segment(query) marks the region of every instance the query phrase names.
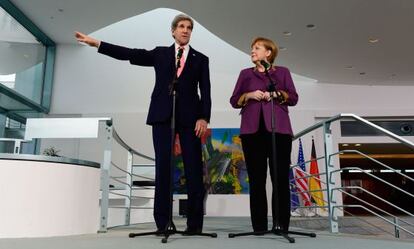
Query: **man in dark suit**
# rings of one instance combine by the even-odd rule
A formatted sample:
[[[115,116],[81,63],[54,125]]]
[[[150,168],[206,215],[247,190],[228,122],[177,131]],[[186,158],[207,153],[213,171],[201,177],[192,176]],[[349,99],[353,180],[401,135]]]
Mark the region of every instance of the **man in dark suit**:
[[[156,165],[156,184],[155,193],[154,216],[158,230],[163,232],[168,226],[170,207],[170,192],[171,124],[173,101],[170,89],[172,80],[177,79],[176,90],[177,94],[176,107],[176,131],[179,135],[185,171],[188,196],[187,232],[192,233],[202,232],[204,209],[204,201],[205,191],[203,183],[202,156],[200,138],[206,130],[210,119],[211,109],[210,84],[208,58],[188,45],[190,40],[193,27],[193,20],[188,16],[181,14],[176,16],[172,22],[171,29],[175,44],[169,47],[157,47],[150,51],[142,49],[132,49],[102,42],[79,32],[75,34],[78,41],[98,48],[98,52],[120,60],[129,60],[131,64],[142,66],[150,66],[155,68],[156,81],[151,97],[151,101],[147,120],[147,124],[152,126]],[[177,69],[175,68],[179,59],[181,67]]]

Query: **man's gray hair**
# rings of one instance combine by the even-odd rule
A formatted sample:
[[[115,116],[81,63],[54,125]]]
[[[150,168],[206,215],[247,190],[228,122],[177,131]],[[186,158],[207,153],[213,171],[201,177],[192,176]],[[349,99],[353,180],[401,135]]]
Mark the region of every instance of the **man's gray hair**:
[[[171,30],[174,31],[177,27],[179,22],[182,21],[190,21],[191,25],[191,29],[193,29],[194,25],[193,19],[189,16],[184,14],[180,14],[176,16],[175,17],[172,22],[171,25]]]

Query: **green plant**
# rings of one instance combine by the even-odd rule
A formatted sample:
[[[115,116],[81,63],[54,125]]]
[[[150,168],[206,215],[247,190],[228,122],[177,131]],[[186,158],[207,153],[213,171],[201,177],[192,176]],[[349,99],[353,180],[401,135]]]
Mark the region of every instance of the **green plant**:
[[[57,154],[61,151],[59,150],[58,150],[54,147],[53,146],[45,149],[44,148],[43,155],[48,156],[56,157],[60,157],[61,156]]]

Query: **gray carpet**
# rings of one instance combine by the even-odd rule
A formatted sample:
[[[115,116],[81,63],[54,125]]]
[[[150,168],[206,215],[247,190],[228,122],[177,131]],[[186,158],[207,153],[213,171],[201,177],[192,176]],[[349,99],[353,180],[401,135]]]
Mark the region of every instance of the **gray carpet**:
[[[204,232],[216,232],[219,238],[211,238],[207,237],[172,235],[169,239],[167,244],[161,244],[161,237],[152,236],[129,238],[128,235],[131,232],[145,232],[154,230],[154,224],[142,224],[126,227],[121,227],[110,229],[107,233],[76,236],[28,239],[0,239],[0,249],[76,249],[134,249],[142,248],[147,249],[157,248],[186,249],[194,248],[205,249],[219,248],[236,249],[252,248],[254,249],[265,248],[290,248],[319,249],[327,248],[344,249],[355,249],[359,248],[370,249],[400,249],[414,248],[414,243],[408,241],[392,239],[383,239],[377,236],[366,236],[343,234],[331,234],[325,231],[316,231],[317,237],[315,238],[293,235],[296,240],[296,244],[289,244],[284,238],[275,235],[255,236],[228,238],[228,233],[234,233],[250,231],[250,223],[249,218],[243,217],[242,218],[232,217],[220,218],[208,217],[205,220]],[[181,218],[175,218],[175,223],[178,229],[184,229],[185,220]],[[299,230],[304,231],[303,229],[292,227],[292,230]]]

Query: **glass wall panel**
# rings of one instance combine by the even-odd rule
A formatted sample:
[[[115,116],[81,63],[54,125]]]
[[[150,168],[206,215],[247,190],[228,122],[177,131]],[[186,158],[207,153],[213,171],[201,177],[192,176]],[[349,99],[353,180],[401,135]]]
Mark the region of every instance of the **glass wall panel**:
[[[5,133],[6,125],[6,116],[1,113],[0,114],[0,138],[3,138]],[[7,147],[7,143],[0,141],[0,153],[7,153],[8,151]]]
[[[0,0],[0,153],[11,153],[15,152],[15,141],[20,141],[24,137],[26,118],[32,118],[39,117],[48,112],[50,107],[50,103],[54,63],[56,44],[29,19],[9,0]],[[30,142],[23,142],[21,145],[21,152],[31,154],[38,153],[37,146],[38,142],[34,140]]]
[[[28,31],[2,8],[0,6],[0,83],[38,104],[42,104],[42,96],[44,77],[44,64],[46,56],[46,47],[42,44]]]

